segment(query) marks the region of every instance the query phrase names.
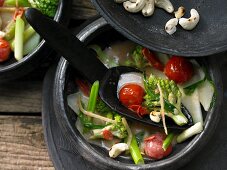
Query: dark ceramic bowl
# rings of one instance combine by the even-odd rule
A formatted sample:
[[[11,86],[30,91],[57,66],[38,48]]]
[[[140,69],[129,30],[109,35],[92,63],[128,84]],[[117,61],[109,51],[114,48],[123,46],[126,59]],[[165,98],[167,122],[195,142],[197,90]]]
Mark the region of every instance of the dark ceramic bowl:
[[[211,56],[201,60],[207,67],[212,78],[213,79],[217,89],[217,98],[215,106],[208,112],[204,116],[205,119],[204,124],[204,131],[201,133],[181,144],[176,145],[171,155],[163,160],[156,161],[148,160],[145,165],[138,166],[133,164],[131,160],[124,157],[121,157],[117,159],[112,159],[108,157],[108,153],[106,150],[90,144],[84,139],[75,126],[75,122],[77,118],[75,113],[73,113],[67,104],[67,95],[76,92],[74,80],[77,73],[68,63],[65,59],[61,58],[61,59],[58,65],[55,77],[53,92],[53,102],[55,114],[60,127],[63,133],[73,147],[74,151],[78,153],[88,161],[98,168],[103,169],[169,169],[176,169],[182,166],[191,160],[192,157],[205,145],[212,135],[218,122],[222,100],[222,81],[219,66],[215,62],[215,57]],[[77,36],[79,39],[87,44],[93,42],[97,42],[107,44],[114,40],[118,40],[118,37],[123,37],[108,25],[104,19],[99,18],[82,29]]]
[[[32,52],[27,55],[22,59],[20,61],[16,61],[12,56],[10,60],[9,60],[3,63],[0,63],[0,82],[18,78],[32,71],[44,61],[52,51],[52,49],[48,46],[44,40],[41,40],[41,41],[37,47]],[[65,0],[63,0],[59,0],[59,4],[54,20],[60,23],[61,24],[67,24],[70,18],[70,14],[71,4],[72,0],[63,1]]]

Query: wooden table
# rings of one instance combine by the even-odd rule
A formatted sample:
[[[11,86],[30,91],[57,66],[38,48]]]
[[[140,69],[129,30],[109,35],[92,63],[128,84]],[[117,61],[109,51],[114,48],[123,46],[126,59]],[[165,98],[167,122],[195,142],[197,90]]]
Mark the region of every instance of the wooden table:
[[[3,170],[50,170],[54,169],[53,165],[49,157],[46,146],[44,142],[44,138],[42,126],[41,113],[41,108],[42,102],[41,98],[42,94],[42,85],[44,76],[47,69],[47,65],[46,63],[28,75],[20,79],[5,83],[0,85],[0,169]],[[71,23],[74,26],[93,16],[97,15],[96,10],[92,6],[89,0],[73,0],[72,12],[71,17],[72,18]]]

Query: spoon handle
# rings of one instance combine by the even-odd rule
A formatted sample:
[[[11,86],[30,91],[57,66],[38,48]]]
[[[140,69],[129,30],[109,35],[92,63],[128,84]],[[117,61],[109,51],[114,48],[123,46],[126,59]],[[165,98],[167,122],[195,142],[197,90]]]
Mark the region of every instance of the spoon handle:
[[[89,49],[66,28],[58,23],[51,19],[46,17],[37,10],[32,8],[26,10],[25,16],[28,22],[42,38],[44,38],[47,43],[62,56],[78,71],[89,81],[92,83],[97,80],[101,80],[107,71],[107,69],[96,56],[95,52]]]

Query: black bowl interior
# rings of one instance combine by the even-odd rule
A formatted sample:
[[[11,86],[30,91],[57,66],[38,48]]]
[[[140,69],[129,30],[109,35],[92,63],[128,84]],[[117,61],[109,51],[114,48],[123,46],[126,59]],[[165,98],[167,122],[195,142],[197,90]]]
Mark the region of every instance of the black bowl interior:
[[[77,118],[76,114],[68,107],[67,102],[67,95],[74,93],[78,90],[75,84],[75,78],[81,76],[73,68],[69,66],[67,62],[63,58],[60,62],[56,73],[54,90],[55,90],[54,96],[55,104],[55,110],[59,123],[65,131],[67,133],[71,133],[76,141],[72,141],[75,145],[75,150],[81,151],[80,153],[83,157],[97,166],[100,167],[100,166],[97,162],[103,158],[108,161],[102,163],[105,168],[112,166],[115,168],[123,169],[125,168],[134,169],[139,167],[131,164],[132,160],[128,157],[121,156],[116,159],[112,159],[108,158],[108,151],[99,147],[89,144],[82,136],[76,128],[75,125]],[[214,63],[212,59],[209,56],[208,58],[199,60],[208,70],[217,87],[218,96],[216,105],[209,111],[203,114],[205,120],[205,124],[204,131],[200,134],[183,143],[178,144],[174,147],[173,151],[170,156],[162,160],[156,161],[146,158],[145,160],[147,164],[138,168],[144,169],[148,168],[175,169],[181,166],[190,160],[194,154],[196,154],[205,144],[209,138],[213,134],[219,115],[219,109],[221,104],[222,92],[222,86],[221,79],[218,67]],[[83,41],[87,44],[91,44],[95,43],[100,45],[102,47],[106,47],[113,42],[125,39],[122,35],[113,30],[109,25],[105,25],[96,31],[89,34],[89,36]],[[97,154],[99,155],[93,161],[91,157]],[[123,162],[117,164],[116,165],[117,161]],[[82,31],[86,32],[86,28]]]
[[[26,74],[31,71],[42,63],[46,56],[47,57],[52,51],[52,49],[48,46],[44,40],[41,40],[39,44],[32,52],[25,56],[19,61],[18,61],[14,58],[12,54],[11,53],[10,59],[2,63],[0,63],[0,82],[12,79],[14,79]],[[60,0],[59,3],[57,11],[55,15],[54,20],[62,24],[67,24],[69,20],[69,16],[71,7],[71,0],[63,1],[65,0]]]

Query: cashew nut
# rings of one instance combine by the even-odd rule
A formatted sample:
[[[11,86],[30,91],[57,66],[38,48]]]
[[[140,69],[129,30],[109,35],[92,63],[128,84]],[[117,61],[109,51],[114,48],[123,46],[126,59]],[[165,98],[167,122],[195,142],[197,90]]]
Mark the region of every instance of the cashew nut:
[[[174,8],[172,4],[169,0],[155,0],[155,6],[163,9],[169,13],[172,13],[174,10]]]
[[[175,31],[176,33],[176,27],[178,23],[178,19],[177,18],[173,18],[171,19],[166,23],[165,27],[165,31],[169,34],[172,35]]]
[[[145,4],[144,8],[142,10],[142,14],[145,16],[151,16],[154,12],[155,7],[154,6],[154,1],[156,0],[144,0],[146,1]]]
[[[144,8],[145,4],[145,0],[138,0],[134,1],[133,2],[131,1],[127,1],[123,3],[124,8],[129,12],[135,13],[140,11]]]
[[[125,143],[116,143],[118,144],[114,144],[111,148],[109,152],[109,155],[111,158],[115,158],[123,152],[129,149],[129,146]]]
[[[150,114],[150,119],[154,122],[159,123],[161,120],[161,113],[160,112],[152,111]]]
[[[185,13],[185,9],[182,5],[181,8],[180,6],[176,12],[174,12],[176,18],[178,19],[182,17]]]
[[[191,12],[190,10],[191,17],[189,18],[180,18],[179,20],[179,24],[186,30],[191,30],[196,27],[196,26],[198,23],[200,18],[199,14],[195,9],[191,9]]]

